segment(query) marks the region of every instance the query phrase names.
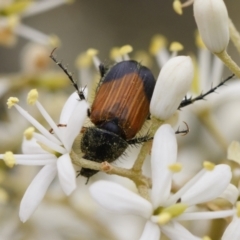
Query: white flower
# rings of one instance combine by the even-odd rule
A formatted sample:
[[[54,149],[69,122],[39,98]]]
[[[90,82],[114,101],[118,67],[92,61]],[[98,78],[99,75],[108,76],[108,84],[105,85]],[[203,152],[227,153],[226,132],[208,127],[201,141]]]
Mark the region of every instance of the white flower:
[[[67,3],[67,0],[43,0],[41,1],[22,1],[22,4],[16,1],[8,1],[4,4],[0,4],[1,12],[3,16],[0,17],[0,43],[8,46],[14,44],[16,41],[16,35],[18,35],[37,43],[49,46],[59,46],[59,39],[55,36],[50,36],[43,33],[22,23],[19,21],[23,18],[39,14]]]
[[[144,240],[159,240],[162,231],[169,238],[173,240],[194,240],[201,239],[193,235],[178,222],[178,220],[210,219],[231,216],[234,214],[234,210],[229,210],[213,212],[191,212],[190,207],[194,205],[206,202],[214,199],[220,196],[229,185],[231,178],[231,171],[229,166],[223,164],[216,166],[210,164],[206,164],[206,169],[202,170],[188,182],[175,194],[171,195],[171,188],[173,171],[169,170],[169,165],[173,166],[176,161],[177,153],[177,145],[174,130],[167,124],[161,126],[155,134],[152,150],[151,164],[152,172],[152,181],[151,202],[125,188],[118,184],[102,180],[91,185],[90,192],[93,198],[103,207],[114,212],[122,214],[131,214],[140,216],[146,219],[146,224],[142,234],[139,239]]]
[[[240,205],[238,201],[237,205],[237,209],[236,213],[233,218],[231,222],[226,229],[222,237],[222,240],[239,240],[240,238],[240,230],[239,232],[240,224]]]
[[[157,118],[162,120],[166,120],[174,114],[178,107],[181,101],[189,89],[193,78],[193,66],[191,58],[186,56],[178,56],[170,59],[163,67],[161,71],[157,80],[156,84],[151,101],[150,106],[150,110],[151,114]]]
[[[88,104],[86,101],[80,100],[76,93],[72,94],[63,108],[60,119],[60,124],[65,124],[67,125],[59,128],[42,106],[37,100],[37,94],[36,90],[32,90],[29,94],[28,99],[28,103],[35,103],[41,114],[53,130],[54,134],[51,134],[48,129],[46,129],[35,119],[17,104],[17,98],[10,98],[8,102],[8,106],[13,106],[41,133],[35,133],[32,127],[25,132],[25,138],[22,145],[23,154],[13,154],[10,152],[0,155],[0,158],[5,160],[6,164],[11,167],[15,164],[28,165],[43,165],[43,167],[31,183],[25,193],[20,205],[20,219],[24,222],[27,220],[37,207],[43,198],[50,184],[57,174],[62,188],[66,195],[70,195],[76,187],[76,178],[74,169],[71,161],[70,154],[73,142],[80,131],[87,114]]]
[[[228,44],[229,40],[229,32],[228,15],[226,7],[223,0],[194,0],[194,14],[197,25],[202,38],[204,43],[211,52],[215,53],[219,53],[225,50]]]

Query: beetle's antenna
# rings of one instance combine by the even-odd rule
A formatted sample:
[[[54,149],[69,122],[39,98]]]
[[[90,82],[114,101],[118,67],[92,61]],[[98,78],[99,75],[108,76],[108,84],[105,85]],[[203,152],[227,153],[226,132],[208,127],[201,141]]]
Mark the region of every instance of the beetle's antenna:
[[[185,97],[183,101],[180,104],[178,108],[179,109],[180,109],[193,103],[196,101],[200,100],[204,100],[206,96],[214,92],[215,92],[215,90],[225,84],[228,80],[232,79],[235,75],[234,74],[230,76],[221,82],[216,86],[212,88],[208,91],[206,93],[202,93],[198,96],[194,98],[190,97],[189,98]]]
[[[187,129],[186,130],[182,130],[182,132],[178,127],[178,130],[174,133],[177,134],[182,134],[182,136],[184,136],[188,134],[190,130],[188,124],[187,123],[183,121],[183,122],[186,126]]]
[[[69,72],[68,71],[66,67],[64,67],[62,63],[58,61],[57,60],[54,56],[55,55],[53,55],[56,49],[57,48],[54,48],[49,57],[61,68],[68,77],[74,87],[75,88],[80,99],[80,100],[84,100],[86,99],[83,92],[85,90],[86,86],[85,86],[83,90],[79,90],[78,84],[77,83],[73,78],[71,73]]]

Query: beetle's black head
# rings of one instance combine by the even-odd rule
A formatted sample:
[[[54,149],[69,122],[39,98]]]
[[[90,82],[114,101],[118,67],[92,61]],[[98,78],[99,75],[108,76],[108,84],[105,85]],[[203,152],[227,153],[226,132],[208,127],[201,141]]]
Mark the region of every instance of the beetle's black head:
[[[84,158],[91,161],[100,162],[100,163],[105,161],[112,162],[122,155],[128,146],[128,144],[124,139],[117,135],[113,133],[106,130],[95,127],[90,127],[92,128],[87,128],[87,129],[84,133],[81,142],[81,150],[83,154],[83,158]],[[95,170],[87,169],[83,168],[80,172],[80,175],[82,175],[88,178],[98,172]]]

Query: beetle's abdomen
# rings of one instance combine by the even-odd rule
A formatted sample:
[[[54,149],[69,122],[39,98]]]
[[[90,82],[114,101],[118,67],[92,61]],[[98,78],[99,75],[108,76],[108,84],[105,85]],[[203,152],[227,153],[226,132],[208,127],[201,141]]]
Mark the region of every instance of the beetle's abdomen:
[[[98,127],[105,129],[110,126],[114,128],[115,123],[119,129],[119,133],[113,132],[121,136],[125,139],[132,139],[141,128],[149,113],[149,106],[155,84],[155,80],[151,72],[145,67],[140,66],[136,61],[126,61],[117,64],[113,67],[110,70],[106,75],[97,93],[92,106],[90,118],[93,123]],[[106,129],[110,131],[112,130]]]

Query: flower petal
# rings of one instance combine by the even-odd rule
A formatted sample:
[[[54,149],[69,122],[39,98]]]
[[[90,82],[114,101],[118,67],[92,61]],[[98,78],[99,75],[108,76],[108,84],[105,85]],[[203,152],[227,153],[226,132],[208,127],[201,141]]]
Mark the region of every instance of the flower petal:
[[[79,101],[74,109],[72,114],[67,124],[67,126],[65,130],[64,141],[64,145],[67,150],[70,151],[72,147],[73,142],[77,136],[79,134],[83,124],[87,116],[87,111],[89,107],[89,104],[84,100],[80,100],[82,101]]]
[[[38,129],[40,133],[41,133],[50,140],[54,142],[54,143],[61,144],[61,142],[52,134],[41,124],[33,117],[26,111],[21,107],[19,105],[15,104],[15,108],[19,111],[19,113],[23,115],[26,119],[28,121],[37,129]]]
[[[225,231],[222,237],[222,240],[239,240],[240,238],[240,230],[239,232],[240,226],[240,218],[236,216],[235,215],[232,221],[228,226]]]
[[[200,240],[202,239],[193,235],[185,228],[180,224],[178,222],[172,221],[169,224],[163,225],[161,227],[162,232],[170,239],[175,240]]]
[[[229,210],[216,211],[200,212],[188,212],[184,213],[175,219],[182,221],[180,220],[199,220],[214,219],[218,219],[222,218],[231,217],[234,215],[235,211],[236,210],[231,209]]]
[[[228,44],[229,40],[229,32],[228,13],[225,5],[223,0],[194,0],[194,15],[197,25],[203,41],[206,46],[210,51],[215,53],[219,53],[225,50]]]
[[[22,222],[24,222],[28,220],[28,219],[35,210],[43,198],[50,184],[54,178],[56,174],[57,169],[56,168],[56,164],[50,164],[43,167],[33,180],[27,189],[22,199],[20,206],[20,210],[19,215]]]
[[[47,138],[43,135],[38,133],[33,133],[34,138],[36,139],[39,144],[42,144],[43,149],[45,145],[47,151],[48,148],[51,151],[49,152],[53,152],[55,151],[59,153],[64,154],[67,152],[65,148],[60,145],[55,143]]]
[[[150,221],[147,221],[144,228],[143,232],[139,240],[159,240],[161,235],[160,229],[158,225]]]
[[[225,190],[219,197],[219,198],[223,198],[227,200],[232,204],[234,205],[235,204],[237,200],[239,195],[239,191],[237,187],[236,188],[233,184],[229,184],[227,188]]]
[[[27,140],[24,136],[23,140],[21,148],[22,148],[22,153],[27,154],[44,154],[48,153],[48,152],[41,148],[42,147],[38,144],[36,139],[34,138],[33,138],[29,140]]]
[[[152,188],[151,197],[154,209],[156,208],[165,202],[165,201],[169,196],[171,187],[172,173],[168,168],[168,166],[176,161],[177,157],[177,144],[175,134],[173,130],[170,125],[164,123],[157,131],[154,137],[151,156],[152,180]]]
[[[116,183],[101,180],[96,182],[90,186],[90,192],[93,198],[103,207],[111,211],[116,212],[122,214],[131,214],[141,216],[145,218],[149,218],[153,212],[152,205],[148,201],[136,194],[132,192],[120,185]]]
[[[224,164],[222,164],[215,166],[215,168],[211,171],[206,171],[204,175],[182,195],[181,200],[182,203],[185,203],[190,205],[197,204],[209,201],[214,199],[218,197],[222,194],[229,184],[232,176],[231,170],[229,166]]]
[[[177,110],[181,101],[186,94],[190,87],[193,77],[193,71],[194,73],[193,64],[191,58],[186,56],[178,56],[170,59],[163,67],[160,73],[155,86],[150,105],[150,113],[155,117],[162,120],[166,120],[172,116]]]
[[[75,91],[74,93],[72,93],[65,103],[62,109],[59,121],[59,123],[63,124],[67,124],[71,115],[73,112],[79,101],[79,97]]]
[[[61,186],[66,195],[70,195],[72,192],[76,187],[76,176],[75,171],[72,164],[69,154],[65,154],[58,158],[57,163],[58,175]]]

